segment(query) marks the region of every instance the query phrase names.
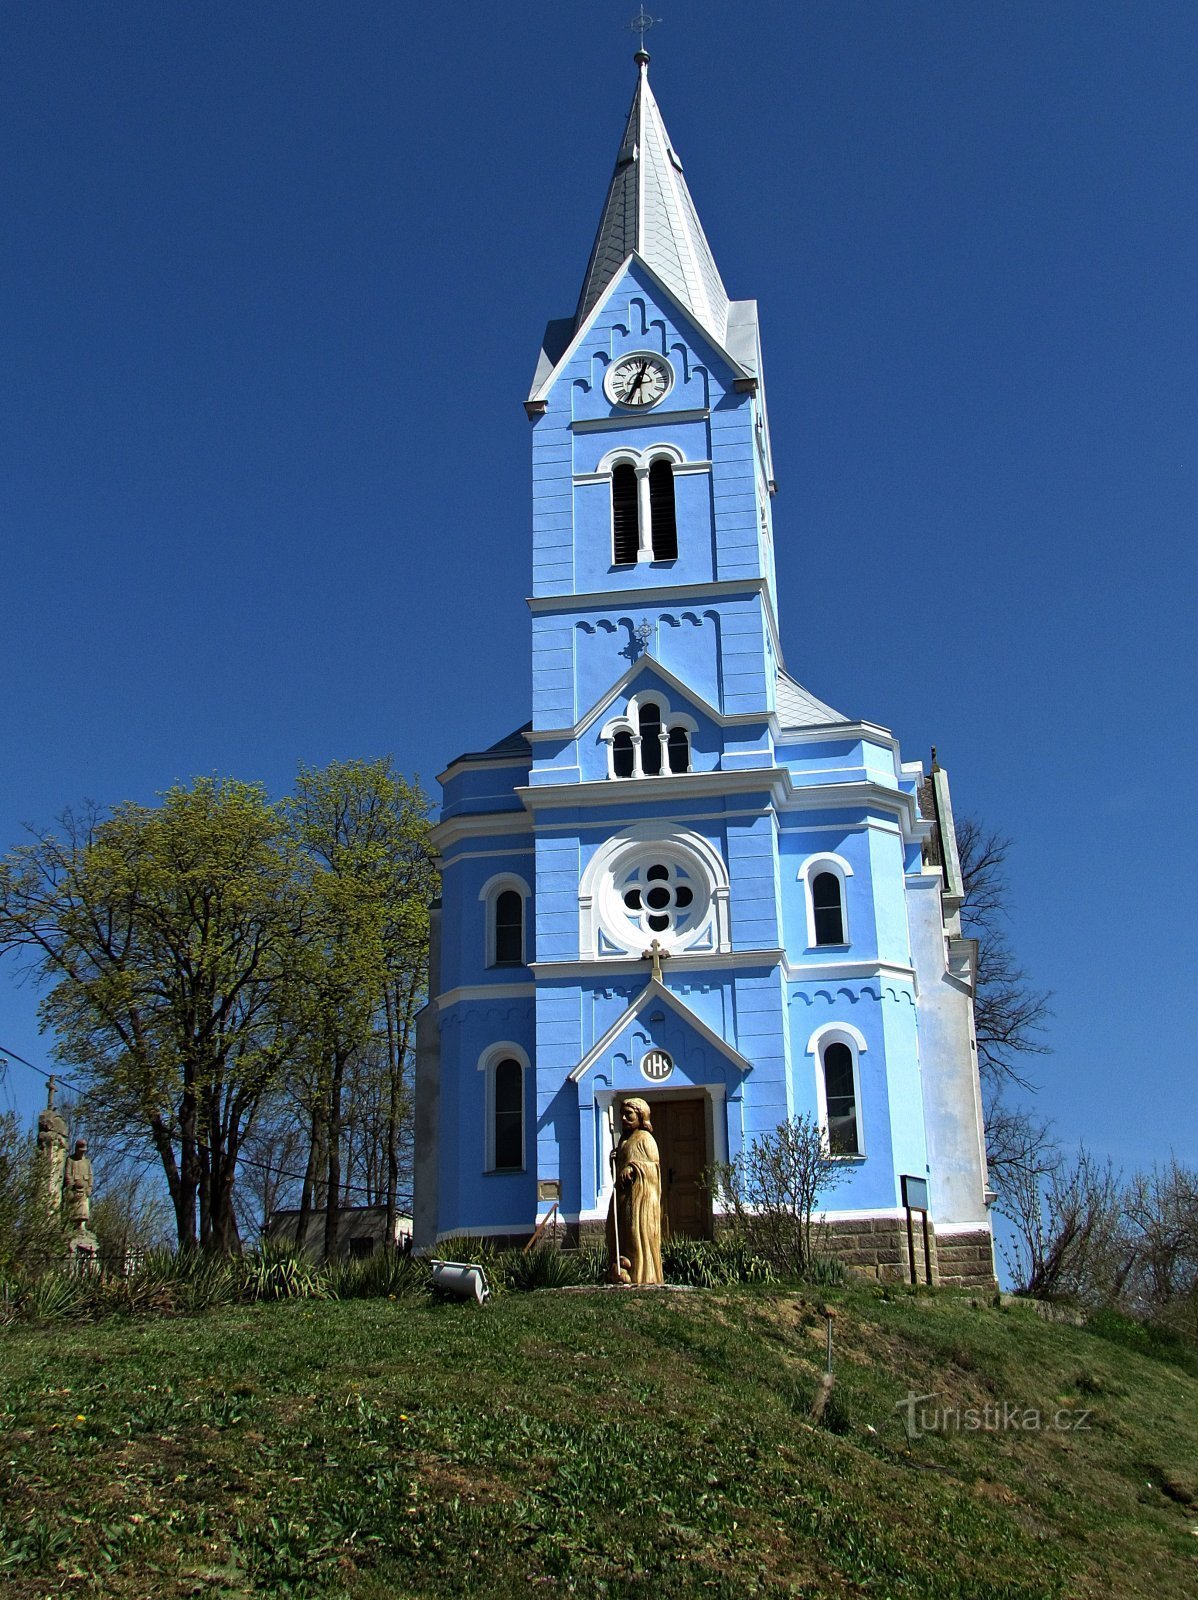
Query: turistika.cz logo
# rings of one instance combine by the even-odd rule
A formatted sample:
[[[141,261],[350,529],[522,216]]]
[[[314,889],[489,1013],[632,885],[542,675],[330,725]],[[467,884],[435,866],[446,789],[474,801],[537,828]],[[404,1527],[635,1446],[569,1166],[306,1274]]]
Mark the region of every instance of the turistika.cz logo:
[[[927,1434],[1050,1432],[1086,1431],[1091,1427],[1092,1409],[1061,1407],[1048,1411],[1011,1401],[989,1402],[981,1407],[931,1403],[940,1400],[939,1392],[924,1394],[909,1391],[905,1398],[895,1403],[894,1409],[901,1413],[908,1439],[915,1439]]]

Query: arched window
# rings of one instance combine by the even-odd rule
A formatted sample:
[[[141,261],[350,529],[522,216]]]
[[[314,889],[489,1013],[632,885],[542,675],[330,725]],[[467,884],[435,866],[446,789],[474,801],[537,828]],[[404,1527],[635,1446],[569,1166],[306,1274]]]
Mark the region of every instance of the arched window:
[[[817,946],[845,944],[841,877],[830,871],[819,871],[811,881],[812,915],[815,935],[814,942]]]
[[[651,462],[649,473],[649,495],[653,560],[675,560],[678,554],[673,467],[668,459],[658,457]]]
[[[641,742],[640,752],[642,773],[647,776],[658,776],[662,771],[661,709],[650,700],[639,708],[639,730]]]
[[[612,739],[612,753],[613,775],[618,778],[628,778],[634,775],[634,750],[632,734],[625,729],[615,733]]]
[[[493,1156],[490,1168],[495,1172],[522,1170],[524,1166],[524,1136],[523,1069],[519,1061],[509,1056],[496,1061],[493,1071],[492,1110],[492,1128]]]
[[[669,731],[667,743],[668,764],[670,773],[684,773],[690,771],[690,740],[688,731],[683,726],[672,726]]]
[[[520,966],[532,959],[531,926],[527,911],[531,891],[523,878],[509,870],[491,876],[478,892],[482,910],[481,922],[485,932],[485,964],[488,968]]]
[[[854,1053],[848,1044],[838,1041],[825,1043],[822,1052],[822,1066],[828,1147],[830,1154],[837,1156],[861,1154],[859,1133]]]
[[[635,564],[638,556],[639,536],[638,491],[636,468],[630,462],[618,462],[612,470],[613,565]]]
[[[524,905],[522,896],[516,889],[505,889],[496,896],[494,904],[494,965],[521,965],[524,959],[523,944],[523,927]]]
[[[854,870],[848,859],[834,852],[822,852],[808,857],[800,866],[797,875],[805,890],[804,894],[808,948],[843,949],[851,945],[848,887]]]

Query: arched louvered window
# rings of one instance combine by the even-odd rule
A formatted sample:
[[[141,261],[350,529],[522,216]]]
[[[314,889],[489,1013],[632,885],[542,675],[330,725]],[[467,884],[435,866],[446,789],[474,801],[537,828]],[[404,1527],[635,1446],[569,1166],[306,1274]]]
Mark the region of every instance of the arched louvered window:
[[[833,1155],[856,1155],[860,1153],[853,1053],[849,1046],[841,1042],[831,1042],[825,1045],[822,1053],[829,1152]]]
[[[690,770],[690,752],[689,733],[683,726],[670,727],[667,743],[668,764],[670,773],[684,773]]]
[[[641,740],[640,756],[642,773],[647,776],[660,775],[662,768],[661,726],[661,715],[659,707],[652,701],[639,707],[639,729]]]
[[[495,1065],[493,1087],[493,1171],[521,1170],[524,1165],[524,1135],[523,1072],[520,1062],[512,1058],[503,1058]]]
[[[628,778],[634,775],[634,751],[632,734],[627,730],[616,732],[612,739],[612,751],[613,771],[615,778]]]
[[[653,558],[657,560],[671,560],[677,558],[678,552],[673,468],[669,460],[660,457],[652,461],[649,471],[649,492]]]
[[[615,464],[612,474],[613,558],[614,565],[636,564],[639,541],[638,493],[636,469],[627,461]]]
[[[495,965],[520,965],[523,961],[523,896],[513,888],[500,892],[494,901],[495,934],[494,941]]]
[[[825,871],[815,874],[811,884],[812,907],[816,946],[844,944],[844,922],[841,880],[836,873]]]

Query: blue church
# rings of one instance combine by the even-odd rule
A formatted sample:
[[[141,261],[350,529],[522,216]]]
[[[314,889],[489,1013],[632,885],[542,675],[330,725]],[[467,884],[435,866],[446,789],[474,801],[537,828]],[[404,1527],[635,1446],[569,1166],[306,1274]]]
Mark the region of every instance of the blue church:
[[[662,1156],[664,1232],[702,1238],[718,1225],[699,1175],[796,1114],[816,1117],[843,1172],[825,1213],[830,1246],[862,1270],[964,1284],[994,1281],[973,1007],[974,944],[960,935],[961,880],[946,772],[904,759],[890,730],[839,712],[791,677],[784,665],[774,561],[774,474],[756,302],[729,299],[652,91],[642,49],[635,92],[575,313],[548,324],[526,405],[533,438],[532,718],[524,727],[447,765],[437,830],[443,901],[435,915],[429,1002],[418,1023],[415,1242],[426,1248],[455,1233],[523,1242],[553,1209],[572,1236],[601,1231],[610,1195],[610,1107],[632,1093],[648,1099]],[[927,1257],[921,1216],[910,1230],[905,1202],[928,1206]]]

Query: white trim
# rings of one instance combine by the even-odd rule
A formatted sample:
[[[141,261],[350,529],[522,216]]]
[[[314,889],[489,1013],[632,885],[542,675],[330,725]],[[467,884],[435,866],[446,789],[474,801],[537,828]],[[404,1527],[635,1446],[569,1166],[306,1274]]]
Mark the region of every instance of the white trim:
[[[847,949],[852,945],[848,909],[848,879],[854,875],[853,868],[846,858],[834,852],[822,852],[807,857],[798,868],[797,879],[803,885],[806,916],[808,951],[841,948]],[[842,938],[829,944],[821,944],[817,941],[813,895],[813,878],[825,873],[834,877],[839,885],[841,928]]]
[[[477,1065],[479,1071],[485,1072],[484,1175],[505,1175],[527,1171],[527,1087],[531,1065],[527,1054],[522,1047],[509,1041],[489,1045],[480,1055]],[[521,1162],[518,1168],[497,1169],[495,1165],[495,1071],[499,1063],[507,1059],[514,1059],[521,1068]]]
[[[626,256],[561,356],[547,375],[530,393],[526,404],[546,401],[559,376],[570,363],[619,286],[625,284],[629,267],[634,262],[648,277],[655,289],[666,294],[677,313],[688,322],[707,345],[714,350],[736,375],[744,378],[757,377],[730,355],[711,330],[703,326],[694,313],[637,251]],[[628,420],[626,416],[601,419],[605,426],[618,425]]]
[[[620,1017],[590,1049],[568,1075],[570,1081],[577,1083],[648,1004],[654,1000],[667,1004],[740,1072],[745,1075],[752,1070],[752,1064],[724,1040],[688,1007],[655,978],[651,980]],[[627,1094],[629,1090],[618,1091]]]
[[[644,958],[629,954],[572,960],[535,962],[530,965],[537,981],[570,980],[591,977],[633,976],[644,970]],[[678,951],[671,956],[669,966],[671,973],[683,969],[719,970],[747,968],[773,968],[785,964],[785,951],[778,947],[768,949],[718,952],[704,951]]]
[[[456,1004],[474,1003],[486,1000],[503,1000],[529,998],[535,996],[535,983],[526,982],[513,984],[496,983],[487,985],[483,984],[456,986],[434,997],[438,1010],[445,1010]]]
[[[829,1140],[829,1125],[826,1098],[826,1073],[824,1053],[828,1045],[839,1042],[849,1049],[851,1057],[857,1149],[850,1152],[837,1153],[836,1158],[851,1161],[862,1160],[867,1154],[864,1126],[859,1065],[859,1058],[868,1048],[863,1034],[851,1024],[841,1022],[824,1024],[812,1033],[805,1053],[814,1057],[818,1121],[827,1147]]]
[[[567,425],[570,431],[581,434],[642,426],[685,423],[708,420],[710,416],[710,407],[698,407],[663,413],[654,410],[646,414],[628,413],[618,416],[572,419]]]
[[[494,850],[472,851],[463,851],[450,857],[442,855],[439,860],[438,870],[442,872],[470,862],[497,859],[508,859],[514,856],[535,856],[535,845],[527,846],[511,846]]]
[[[598,738],[607,747],[608,775],[610,780],[621,782],[646,778],[642,760],[643,735],[640,730],[640,714],[644,706],[651,704],[658,709],[660,761],[658,777],[675,777],[683,775],[672,771],[669,764],[669,737],[678,728],[688,735],[686,742],[687,762],[685,773],[692,772],[693,745],[691,735],[698,731],[698,724],[695,718],[686,713],[676,713],[671,710],[668,698],[660,688],[647,688],[632,695],[629,699],[624,713],[609,719],[600,730]],[[628,733],[632,742],[633,772],[619,777],[615,771],[614,738],[621,733]]]
[[[531,890],[526,880],[513,872],[501,872],[488,879],[479,891],[478,900],[486,907],[484,918],[485,964],[487,968],[522,966],[527,965],[528,945],[528,912]],[[508,890],[516,892],[521,898],[520,961],[513,963],[509,962],[499,963],[496,957],[496,929],[495,920],[499,895]]]
[[[641,821],[608,837],[595,850],[582,875],[579,887],[579,952],[582,959],[598,957],[600,931],[616,949],[637,957],[651,937],[634,928],[617,898],[617,879],[632,860],[653,851],[696,874],[696,892],[701,888],[708,902],[692,927],[677,936],[668,931],[662,944],[671,951],[695,948],[697,941],[706,939],[711,954],[731,949],[729,910],[730,885],[727,867],[717,849],[695,831],[664,821]],[[677,783],[684,775],[675,774],[668,780]]]

